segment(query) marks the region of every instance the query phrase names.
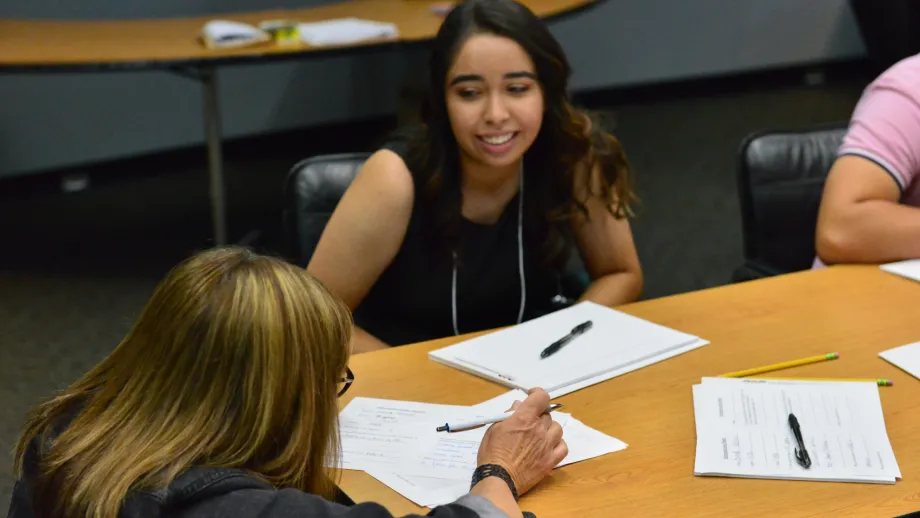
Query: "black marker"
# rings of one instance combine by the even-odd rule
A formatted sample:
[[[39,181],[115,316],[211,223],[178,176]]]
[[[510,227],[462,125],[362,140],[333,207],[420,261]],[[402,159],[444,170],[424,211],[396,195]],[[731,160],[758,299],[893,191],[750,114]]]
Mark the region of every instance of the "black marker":
[[[592,321],[589,320],[574,327],[570,333],[552,344],[542,351],[540,355],[541,358],[546,358],[557,352],[575,338],[591,329],[593,325]]]
[[[794,435],[797,442],[798,448],[795,449],[795,456],[798,462],[803,468],[808,469],[811,465],[811,461],[807,451],[805,448],[804,442],[799,423],[796,417],[791,412],[788,419]]]

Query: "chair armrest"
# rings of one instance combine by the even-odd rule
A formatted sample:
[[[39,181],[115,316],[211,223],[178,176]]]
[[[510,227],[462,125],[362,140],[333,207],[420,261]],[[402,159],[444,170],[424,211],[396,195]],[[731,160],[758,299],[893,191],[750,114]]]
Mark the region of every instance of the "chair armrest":
[[[743,265],[739,267],[732,273],[731,280],[732,283],[737,283],[785,274],[786,272],[762,262],[754,260],[747,260]]]

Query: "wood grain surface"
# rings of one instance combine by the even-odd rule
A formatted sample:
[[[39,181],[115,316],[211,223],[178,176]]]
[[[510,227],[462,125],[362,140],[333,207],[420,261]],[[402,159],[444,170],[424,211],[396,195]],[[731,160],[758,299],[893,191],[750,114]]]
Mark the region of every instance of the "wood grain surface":
[[[865,266],[844,266],[800,273],[636,303],[618,308],[628,313],[708,339],[711,345],[559,398],[569,412],[584,423],[630,444],[626,450],[561,468],[521,499],[522,508],[542,517],[690,516],[872,516],[889,517],[920,509],[920,382],[878,357],[880,351],[920,340],[920,284]],[[787,377],[829,377],[890,378],[896,385],[880,389],[887,429],[904,479],[893,485],[884,485],[694,477],[695,437],[691,388],[702,377],[833,351],[840,352],[840,359],[781,371]],[[428,360],[426,352],[456,342],[458,337],[355,356],[350,363],[357,378],[343,405],[354,395],[453,404],[475,404],[506,391],[498,385]],[[343,471],[340,486],[356,501],[377,501],[399,515],[421,509],[362,472]]]

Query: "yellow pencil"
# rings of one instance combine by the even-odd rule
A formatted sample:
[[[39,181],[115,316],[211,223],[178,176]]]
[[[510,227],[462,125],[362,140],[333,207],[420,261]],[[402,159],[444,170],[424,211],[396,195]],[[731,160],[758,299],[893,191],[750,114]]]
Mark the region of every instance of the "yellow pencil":
[[[832,360],[839,358],[839,353],[834,352],[816,356],[774,364],[725,374],[722,374],[721,377],[745,377],[768,372],[825,361]]]
[[[880,386],[893,386],[893,381],[888,379],[878,378],[880,379],[858,378],[784,378],[766,377],[762,378],[759,377],[750,379],[780,380],[801,381],[801,380],[808,381],[830,381],[853,382],[873,382]]]

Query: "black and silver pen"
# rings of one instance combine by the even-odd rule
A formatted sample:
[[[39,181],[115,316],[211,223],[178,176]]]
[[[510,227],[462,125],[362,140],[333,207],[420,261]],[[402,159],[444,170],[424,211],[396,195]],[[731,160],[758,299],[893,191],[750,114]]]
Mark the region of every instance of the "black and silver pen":
[[[594,324],[590,320],[578,325],[573,328],[570,333],[555,342],[543,350],[540,355],[541,359],[546,358],[557,352],[575,338],[591,329]]]
[[[788,419],[790,427],[791,427],[798,446],[795,450],[795,456],[799,464],[806,469],[810,468],[812,462],[805,447],[804,442],[799,423],[794,414],[790,413]]]

